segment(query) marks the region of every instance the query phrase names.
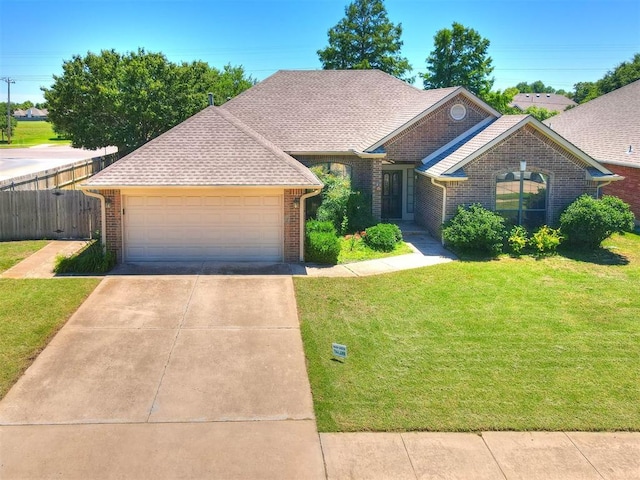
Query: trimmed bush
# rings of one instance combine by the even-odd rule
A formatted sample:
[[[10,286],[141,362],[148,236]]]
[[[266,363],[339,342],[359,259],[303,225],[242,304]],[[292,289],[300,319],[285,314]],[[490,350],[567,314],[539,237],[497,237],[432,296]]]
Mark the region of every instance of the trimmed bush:
[[[563,239],[562,235],[560,233],[560,229],[555,229],[551,228],[546,225],[542,225],[531,237],[530,243],[539,255],[545,255],[554,254],[557,248]]]
[[[611,196],[604,196],[599,200],[585,194],[580,197],[567,207],[560,217],[561,230],[566,237],[569,244],[580,248],[595,249],[599,247],[603,241],[614,233],[621,233],[633,231],[635,218],[628,205],[617,197]]]
[[[331,221],[308,220],[305,225],[305,261],[318,263],[335,264],[337,263],[341,247],[340,241],[337,236],[335,227]]]
[[[393,251],[397,243],[402,240],[402,235],[398,226],[394,224],[389,224],[381,223],[365,229],[365,235],[363,239],[366,245],[372,249],[378,251],[388,252]]]
[[[346,232],[342,233],[351,233],[363,231],[376,223],[371,211],[371,200],[370,195],[366,195],[358,191],[352,191],[347,204],[347,212],[348,224]]]
[[[321,221],[312,219],[307,221],[305,225],[305,231],[306,235],[317,232],[321,232],[330,233],[336,235],[336,229],[331,221]]]
[[[334,233],[326,232],[312,232],[307,235],[305,247],[305,261],[326,264],[337,264],[341,246],[339,238]]]
[[[502,252],[505,233],[504,218],[497,214],[486,209],[479,204],[473,204],[468,207],[459,206],[456,215],[450,220],[444,224],[442,232],[445,243],[455,249],[465,252],[487,253],[495,256]]]

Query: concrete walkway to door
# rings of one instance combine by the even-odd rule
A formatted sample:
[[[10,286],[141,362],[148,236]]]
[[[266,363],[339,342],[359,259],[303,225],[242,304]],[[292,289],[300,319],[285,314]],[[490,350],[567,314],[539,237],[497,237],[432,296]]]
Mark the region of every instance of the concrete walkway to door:
[[[139,479],[212,478],[326,478],[305,366],[291,277],[186,276],[106,277],[0,403],[0,478],[63,478],[70,479],[133,478]]]

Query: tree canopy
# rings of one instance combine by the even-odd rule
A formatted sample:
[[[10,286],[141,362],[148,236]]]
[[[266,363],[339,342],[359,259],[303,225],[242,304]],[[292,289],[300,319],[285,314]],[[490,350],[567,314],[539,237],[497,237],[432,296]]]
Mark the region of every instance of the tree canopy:
[[[427,72],[421,75],[423,79],[425,89],[449,87],[454,86],[463,86],[475,94],[490,91],[495,80],[491,76],[493,70],[491,57],[486,53],[490,44],[488,39],[482,37],[476,30],[464,27],[461,23],[454,22],[451,29],[446,28],[438,31],[434,37],[434,49],[426,59],[427,67]]]
[[[607,72],[602,79],[595,82],[579,82],[574,85],[575,93],[572,99],[578,103],[583,103],[615,90],[640,79],[640,53],[636,53],[630,62],[622,62],[612,71]]]
[[[121,151],[131,151],[186,119],[207,105],[207,93],[212,91],[218,104],[244,91],[255,83],[250,77],[246,77],[242,67],[225,66],[222,72],[201,61],[177,64],[168,61],[162,53],[152,53],[141,49],[121,55],[114,50],[104,50],[99,54],[89,53],[83,57],[76,55],[70,60],[64,62],[62,75],[54,77],[52,88],[42,88],[49,108],[49,119],[58,133],[64,132],[71,140],[74,146],[94,149],[114,145]]]
[[[317,52],[324,69],[378,69],[404,80],[414,81],[406,76],[412,68],[407,59],[401,56],[400,51],[403,44],[401,40],[402,28],[401,24],[395,25],[389,21],[385,7],[382,0],[355,0],[345,8],[345,17],[336,25],[328,31],[328,46]]]

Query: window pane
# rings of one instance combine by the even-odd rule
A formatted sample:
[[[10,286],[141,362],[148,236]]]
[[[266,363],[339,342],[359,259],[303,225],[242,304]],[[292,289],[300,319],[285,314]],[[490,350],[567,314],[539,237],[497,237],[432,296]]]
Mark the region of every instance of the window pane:
[[[538,172],[523,172],[515,171],[499,175],[496,179],[496,201],[495,210],[510,222],[517,224],[520,205],[522,206],[522,224],[527,227],[534,228],[542,225],[546,222],[547,192],[548,176]],[[522,182],[522,201],[520,204],[520,190]]]

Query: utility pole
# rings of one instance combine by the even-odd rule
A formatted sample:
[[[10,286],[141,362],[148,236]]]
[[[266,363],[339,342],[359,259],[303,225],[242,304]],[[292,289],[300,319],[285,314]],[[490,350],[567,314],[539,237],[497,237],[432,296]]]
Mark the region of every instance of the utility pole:
[[[1,79],[7,83],[8,94],[7,92],[7,134],[8,144],[11,144],[11,113],[10,90],[10,86],[12,83],[15,84],[15,80],[14,80],[9,77],[4,77]]]

